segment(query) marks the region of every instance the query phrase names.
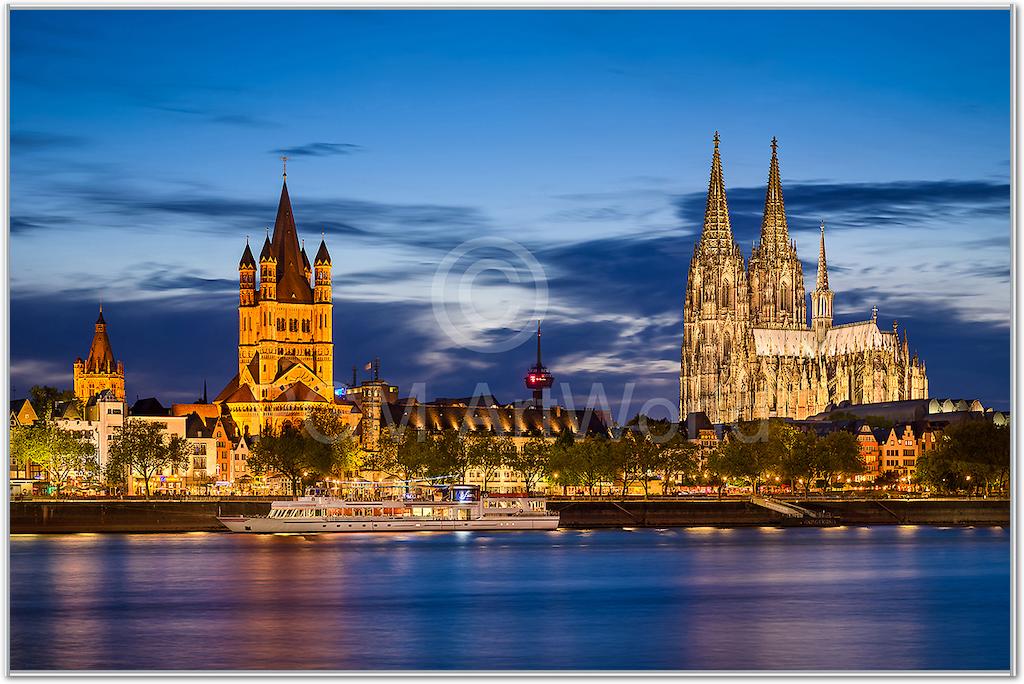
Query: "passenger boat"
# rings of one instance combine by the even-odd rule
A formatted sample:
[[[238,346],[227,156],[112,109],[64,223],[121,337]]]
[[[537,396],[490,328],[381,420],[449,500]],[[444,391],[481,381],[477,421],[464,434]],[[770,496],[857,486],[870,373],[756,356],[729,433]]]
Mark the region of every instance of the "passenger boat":
[[[294,500],[272,502],[269,514],[265,516],[218,516],[218,521],[234,533],[304,533],[445,531],[552,530],[558,527],[560,515],[546,511],[546,499],[539,497],[481,497],[478,487],[470,485],[454,485],[441,500],[415,499],[394,499],[374,501],[351,500],[309,494]]]

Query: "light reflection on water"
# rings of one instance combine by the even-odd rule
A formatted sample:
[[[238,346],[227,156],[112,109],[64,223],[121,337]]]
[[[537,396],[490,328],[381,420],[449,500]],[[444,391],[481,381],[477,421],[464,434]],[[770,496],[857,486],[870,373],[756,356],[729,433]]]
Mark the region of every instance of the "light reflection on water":
[[[900,526],[832,529],[714,528],[431,534],[295,535],[24,535],[10,538],[11,669],[743,669],[1005,669],[1009,668],[1010,552],[1008,529]]]

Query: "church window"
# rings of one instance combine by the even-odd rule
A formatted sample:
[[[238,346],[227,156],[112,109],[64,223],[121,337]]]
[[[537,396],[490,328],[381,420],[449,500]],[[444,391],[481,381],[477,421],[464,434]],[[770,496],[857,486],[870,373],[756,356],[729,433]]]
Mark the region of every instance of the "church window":
[[[289,331],[292,332],[297,332],[298,330],[297,320],[295,319],[290,319],[289,322]]]

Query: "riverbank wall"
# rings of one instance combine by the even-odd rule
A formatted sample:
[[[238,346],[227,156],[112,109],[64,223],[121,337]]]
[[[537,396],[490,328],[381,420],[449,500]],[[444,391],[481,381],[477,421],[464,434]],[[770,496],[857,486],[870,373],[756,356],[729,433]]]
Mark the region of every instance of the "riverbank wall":
[[[550,501],[548,507],[560,513],[562,526],[568,528],[705,526],[747,526],[820,524],[810,520],[795,520],[745,500],[673,500],[644,501],[629,500],[621,501]],[[830,524],[844,525],[916,524],[953,525],[1010,525],[1010,500],[978,499],[963,500],[947,499],[859,499],[855,500],[792,500],[798,505],[817,513]]]
[[[14,534],[80,533],[115,533],[225,531],[216,519],[217,515],[265,515],[271,507],[268,501],[112,501],[27,501],[10,503],[10,531]],[[548,501],[549,508],[560,513],[562,528],[666,527],[681,526],[763,526],[804,524],[742,499],[720,500],[698,500]],[[799,505],[825,515],[830,524],[850,525],[905,524],[961,525],[1010,525],[1010,501],[1003,499],[861,499],[857,500],[796,500]]]

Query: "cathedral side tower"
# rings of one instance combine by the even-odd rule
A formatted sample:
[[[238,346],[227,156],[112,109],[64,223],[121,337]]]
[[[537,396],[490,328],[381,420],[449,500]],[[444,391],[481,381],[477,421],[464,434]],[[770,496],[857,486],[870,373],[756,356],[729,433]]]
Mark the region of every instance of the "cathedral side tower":
[[[760,328],[791,329],[807,329],[807,311],[802,266],[789,235],[783,196],[777,151],[777,139],[773,138],[771,142],[772,152],[759,245],[753,248],[749,264],[751,325]]]
[[[712,422],[730,422],[748,417],[750,409],[749,357],[753,350],[749,321],[749,291],[744,258],[732,234],[719,149],[719,137],[716,131],[703,229],[690,264],[684,308],[684,331],[681,353],[680,398],[680,419],[684,420],[689,413],[703,410]]]
[[[829,288],[825,246],[824,221],[820,227],[820,237],[819,256],[816,279],[816,286],[811,296],[812,302],[812,327],[815,332],[816,339],[821,343],[833,323],[833,302],[834,294]]]

